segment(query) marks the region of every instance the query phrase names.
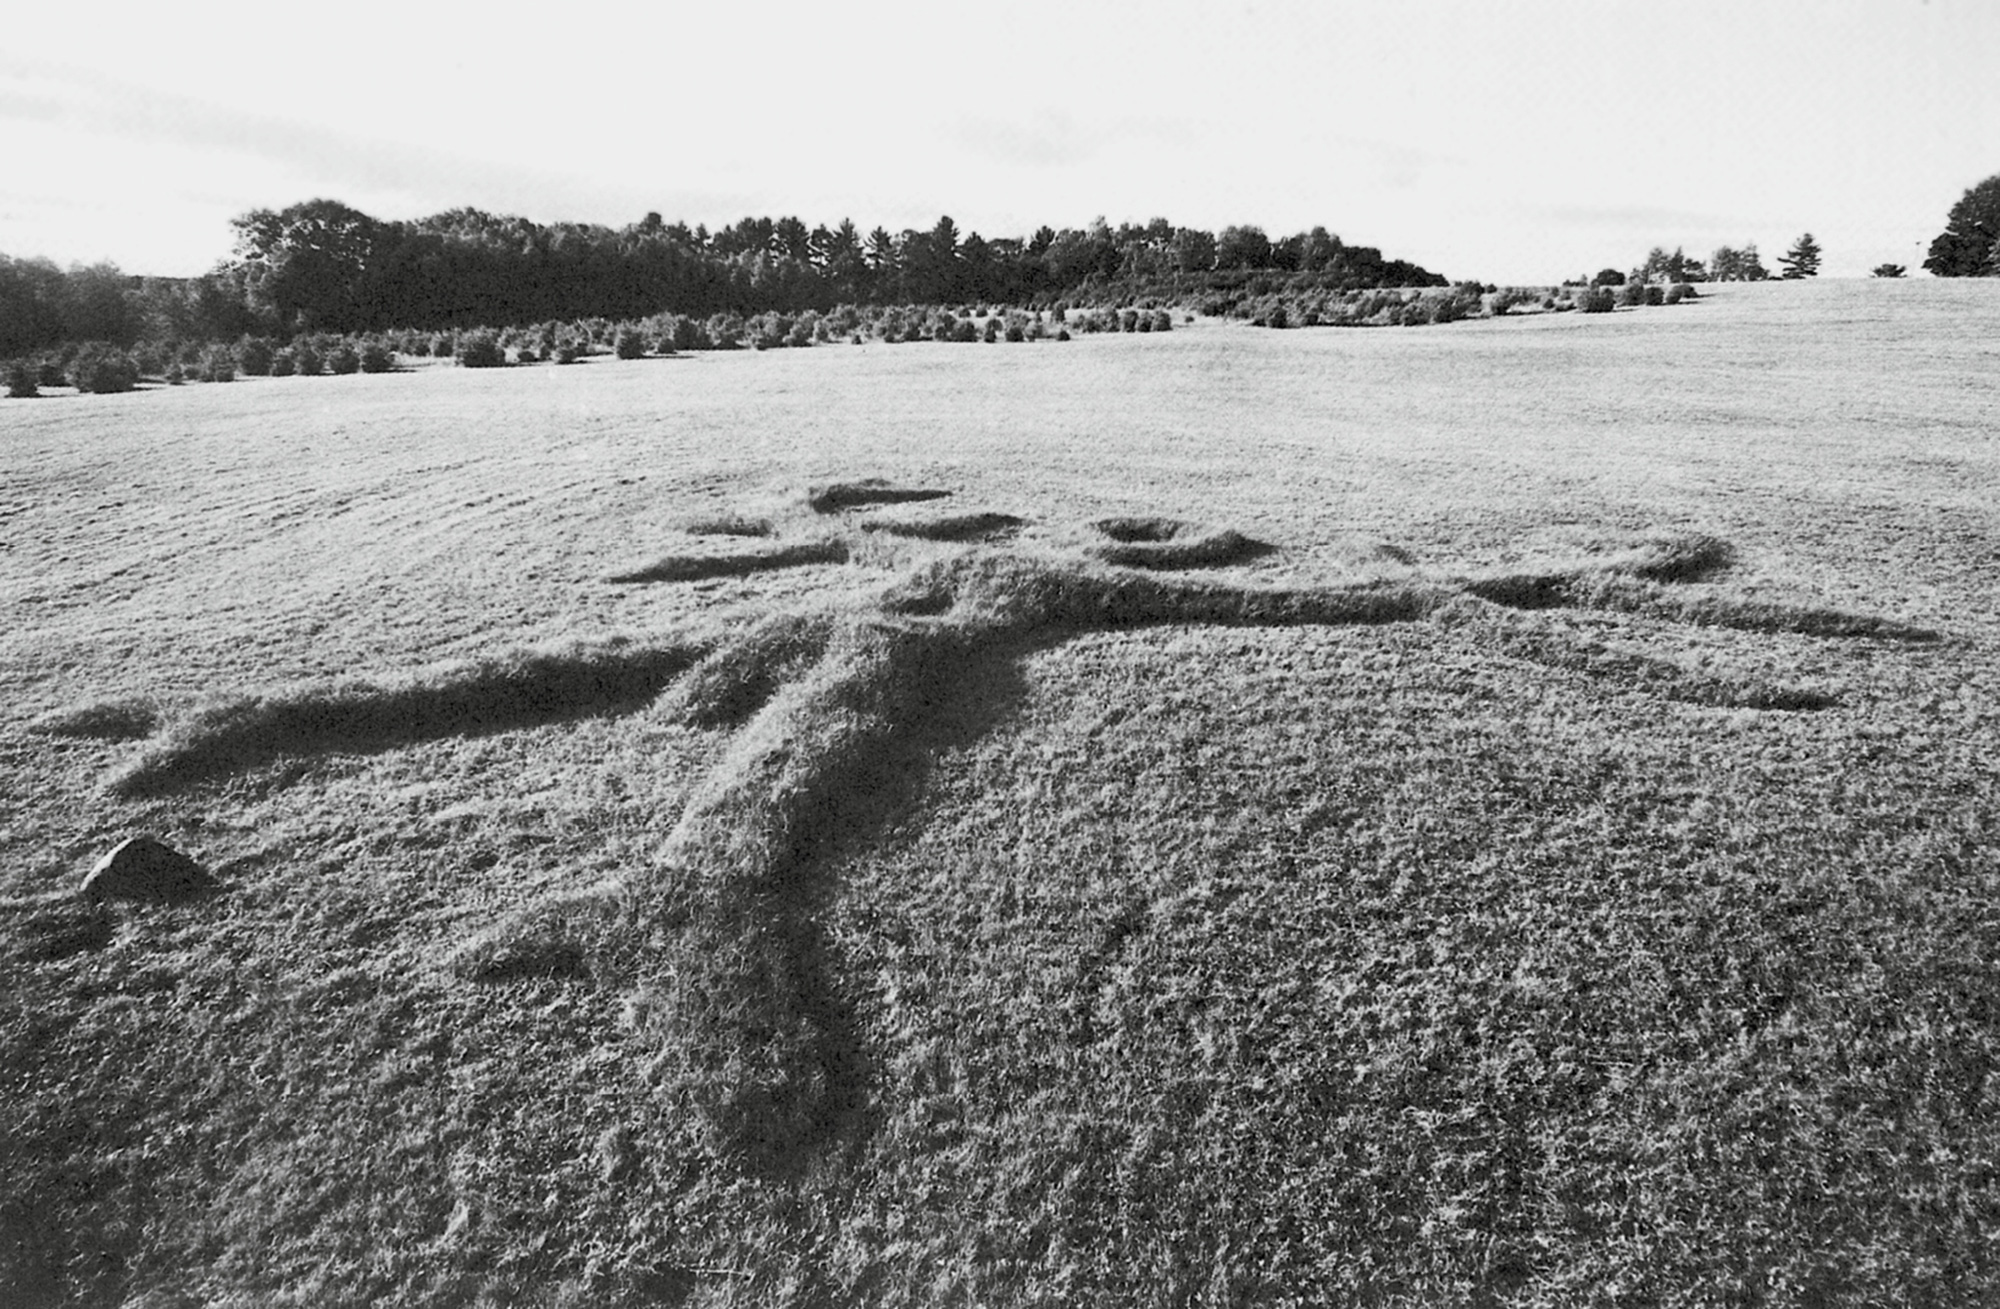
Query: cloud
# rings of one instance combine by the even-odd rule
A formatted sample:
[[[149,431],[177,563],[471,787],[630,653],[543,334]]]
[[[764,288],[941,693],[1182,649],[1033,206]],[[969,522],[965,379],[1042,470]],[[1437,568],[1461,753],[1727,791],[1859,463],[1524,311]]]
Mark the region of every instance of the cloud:
[[[1741,216],[1648,205],[1614,206],[1575,205],[1538,206],[1532,213],[1537,220],[1575,228],[1623,230],[1641,228],[1668,232],[1691,229],[1700,231],[1731,230],[1754,226],[1754,220]]]
[[[1025,168],[1067,167],[1087,161],[1101,149],[1101,142],[1088,140],[1073,118],[1061,111],[1043,110],[1027,120],[980,117],[962,117],[950,128],[949,136],[964,149],[997,162]]]
[[[703,209],[728,205],[735,197],[706,194],[644,196],[628,185],[606,186],[568,172],[500,162],[401,140],[383,139],[299,119],[225,106],[75,69],[0,65],[0,123],[11,122],[181,150],[209,157],[202,176],[188,182],[214,193],[218,172],[250,164],[261,179],[272,164],[297,179],[303,193],[335,195],[348,201],[399,204],[421,213],[470,203],[500,209],[534,211],[543,220],[587,214],[638,213],[670,202]],[[306,198],[306,194],[256,197],[255,203],[280,205]],[[548,213],[552,203],[568,212]]]

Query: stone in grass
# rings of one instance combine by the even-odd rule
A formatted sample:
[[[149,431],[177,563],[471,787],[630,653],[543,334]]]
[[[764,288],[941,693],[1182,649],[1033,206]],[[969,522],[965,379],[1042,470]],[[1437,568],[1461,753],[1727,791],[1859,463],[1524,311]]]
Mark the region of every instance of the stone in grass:
[[[199,863],[150,836],[142,835],[127,839],[100,859],[81,883],[80,894],[90,900],[120,899],[160,903],[168,903],[194,899],[211,892],[217,887],[210,874]]]
[[[639,1167],[640,1159],[639,1150],[631,1132],[623,1126],[615,1126],[602,1133],[595,1144],[599,1175],[607,1182],[622,1181]]]

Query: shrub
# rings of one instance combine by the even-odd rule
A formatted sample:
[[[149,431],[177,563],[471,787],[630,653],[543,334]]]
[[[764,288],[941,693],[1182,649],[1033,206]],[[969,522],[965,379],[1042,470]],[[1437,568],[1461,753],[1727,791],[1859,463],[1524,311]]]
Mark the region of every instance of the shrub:
[[[324,357],[316,343],[309,341],[299,341],[294,347],[295,371],[299,376],[319,376],[324,370]]]
[[[623,360],[631,360],[643,357],[647,352],[647,342],[637,331],[624,330],[617,333],[615,340],[614,351],[617,358]]]
[[[183,385],[185,381],[185,372],[177,360],[167,366],[163,373],[163,380],[167,386],[176,387]]]
[[[745,329],[744,321],[738,314],[724,312],[712,315],[704,326],[704,330],[711,343],[709,348],[719,350],[734,350],[740,348]]]
[[[68,384],[68,366],[75,353],[75,346],[65,347],[64,353],[53,357],[46,356],[41,359],[38,366],[38,381],[41,386],[62,386]]]
[[[573,340],[565,340],[558,343],[552,356],[557,365],[568,365],[576,362],[582,351],[581,344]]]
[[[1663,305],[1665,301],[1665,289],[1658,284],[1645,286],[1644,301],[1646,305],[1656,307]]]
[[[81,391],[93,394],[104,394],[130,391],[136,388],[139,378],[137,366],[125,351],[101,342],[87,342],[79,348],[69,365],[69,382]]]
[[[540,362],[540,357],[533,345],[523,345],[517,351],[515,361],[520,364],[529,365]]]
[[[18,358],[8,361],[0,371],[0,375],[4,375],[7,396],[11,398],[34,398],[40,395],[40,367],[38,362],[27,358]]]
[[[1285,307],[1281,304],[1272,308],[1266,316],[1266,324],[1270,327],[1276,329],[1285,329],[1289,327],[1289,316]]]
[[[1059,342],[1066,342],[1071,339],[1070,334],[1066,328],[1058,330],[1054,339]]]
[[[458,342],[456,357],[458,366],[472,368],[495,368],[504,366],[507,361],[497,335],[491,331],[483,329],[462,334]]]
[[[1587,314],[1610,313],[1615,309],[1616,297],[1612,291],[1603,287],[1596,287],[1583,291],[1576,301],[1578,311]]]
[[[952,329],[951,340],[960,343],[975,343],[978,339],[978,330],[976,324],[969,318],[958,320]]]
[[[985,321],[982,333],[982,339],[984,343],[992,344],[998,342],[1000,330],[1000,319],[988,317]]]
[[[280,348],[273,353],[269,375],[273,377],[288,377],[294,375],[297,369],[296,353],[291,348]]]
[[[343,341],[334,347],[327,356],[326,363],[329,372],[335,375],[351,375],[360,371],[360,356],[352,345]]]
[[[1596,287],[1621,287],[1626,284],[1627,278],[1625,274],[1616,269],[1606,268],[1598,272],[1589,285]]]
[[[245,337],[239,345],[237,363],[242,373],[248,376],[268,376],[271,372],[274,355],[274,346],[268,339],[260,337]]]
[[[1167,332],[1173,330],[1172,313],[1165,309],[1160,309],[1154,315],[1153,330],[1157,332]]]
[[[1120,312],[1118,321],[1120,330],[1126,333],[1131,333],[1137,330],[1139,316],[1136,310],[1127,309]]]
[[[377,340],[370,340],[362,346],[359,356],[360,369],[363,373],[374,374],[386,373],[394,368],[394,354],[384,342]]]
[[[231,382],[237,377],[238,359],[235,350],[220,344],[210,346],[203,354],[196,370],[196,376],[203,382]]]

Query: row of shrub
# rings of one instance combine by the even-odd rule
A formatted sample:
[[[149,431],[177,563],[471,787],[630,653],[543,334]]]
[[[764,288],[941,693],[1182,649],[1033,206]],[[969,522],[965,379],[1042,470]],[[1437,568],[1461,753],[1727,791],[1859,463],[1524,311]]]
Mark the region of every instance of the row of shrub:
[[[129,348],[98,341],[68,344],[43,354],[8,361],[1,370],[9,397],[34,397],[42,387],[70,385],[81,391],[98,394],[131,391],[146,379],[172,386],[190,382],[230,382],[241,376],[281,376],[388,372],[395,366],[396,347],[382,336],[343,337],[317,333],[282,344],[263,337],[246,337],[235,343],[144,342]]]
[[[287,343],[250,335],[233,344],[154,342],[127,349],[100,342],[67,345],[46,355],[10,361],[2,371],[9,396],[33,396],[40,387],[69,385],[92,394],[131,390],[148,378],[167,384],[232,381],[238,375],[275,377],[388,372],[400,357],[450,359],[466,367],[575,362],[590,355],[612,354],[621,359],[699,351],[798,348],[841,342],[1025,342],[1070,339],[1070,334],[1171,332],[1175,314],[1165,305],[1145,301],[1030,310],[1002,306],[840,305],[827,312],[718,313],[704,318],[664,313],[637,320],[584,319],[496,329],[300,335]],[[1501,288],[1470,283],[1423,289],[1286,290],[1209,296],[1196,306],[1201,312],[1277,329],[1324,326],[1421,326],[1524,312],[1609,312],[1616,308],[1675,304],[1694,295],[1692,286],[1631,282],[1621,287]]]
[[[1516,313],[1609,312],[1617,308],[1672,305],[1695,296],[1692,286],[1631,283],[1617,292],[1608,287],[1504,288],[1464,283],[1445,288],[1407,289],[1364,289],[1303,295],[1281,294],[1203,302],[1199,307],[1206,314],[1247,319],[1254,325],[1276,328],[1328,326],[1424,326],[1473,319],[1509,316]]]
[[[463,366],[481,367],[548,362],[567,364],[591,354],[612,353],[622,360],[686,352],[799,348],[838,343],[884,342],[1011,343],[1070,338],[1062,322],[1066,306],[1047,313],[995,306],[863,306],[846,304],[829,311],[767,312],[747,317],[726,311],[703,318],[665,313],[634,321],[584,320],[496,330],[424,334],[409,342],[408,354],[450,356]],[[1110,312],[1092,317],[1079,330],[1170,330],[1169,313]]]

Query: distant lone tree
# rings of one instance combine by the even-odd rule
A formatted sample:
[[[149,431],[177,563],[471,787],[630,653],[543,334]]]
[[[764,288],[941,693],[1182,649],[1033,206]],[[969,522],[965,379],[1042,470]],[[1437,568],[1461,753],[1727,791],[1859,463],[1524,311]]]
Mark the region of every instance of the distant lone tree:
[[[1885,263],[1875,267],[1872,271],[1872,276],[1876,278],[1891,279],[1904,278],[1907,270],[1903,265],[1891,263]]]
[[[1932,241],[1923,267],[1937,276],[1944,277],[2000,275],[2000,207],[2000,173],[1969,188],[1949,212],[1946,229]]]
[[[1781,277],[1786,280],[1796,280],[1817,275],[1822,255],[1820,247],[1809,232],[1802,235],[1778,261],[1782,269]]]

